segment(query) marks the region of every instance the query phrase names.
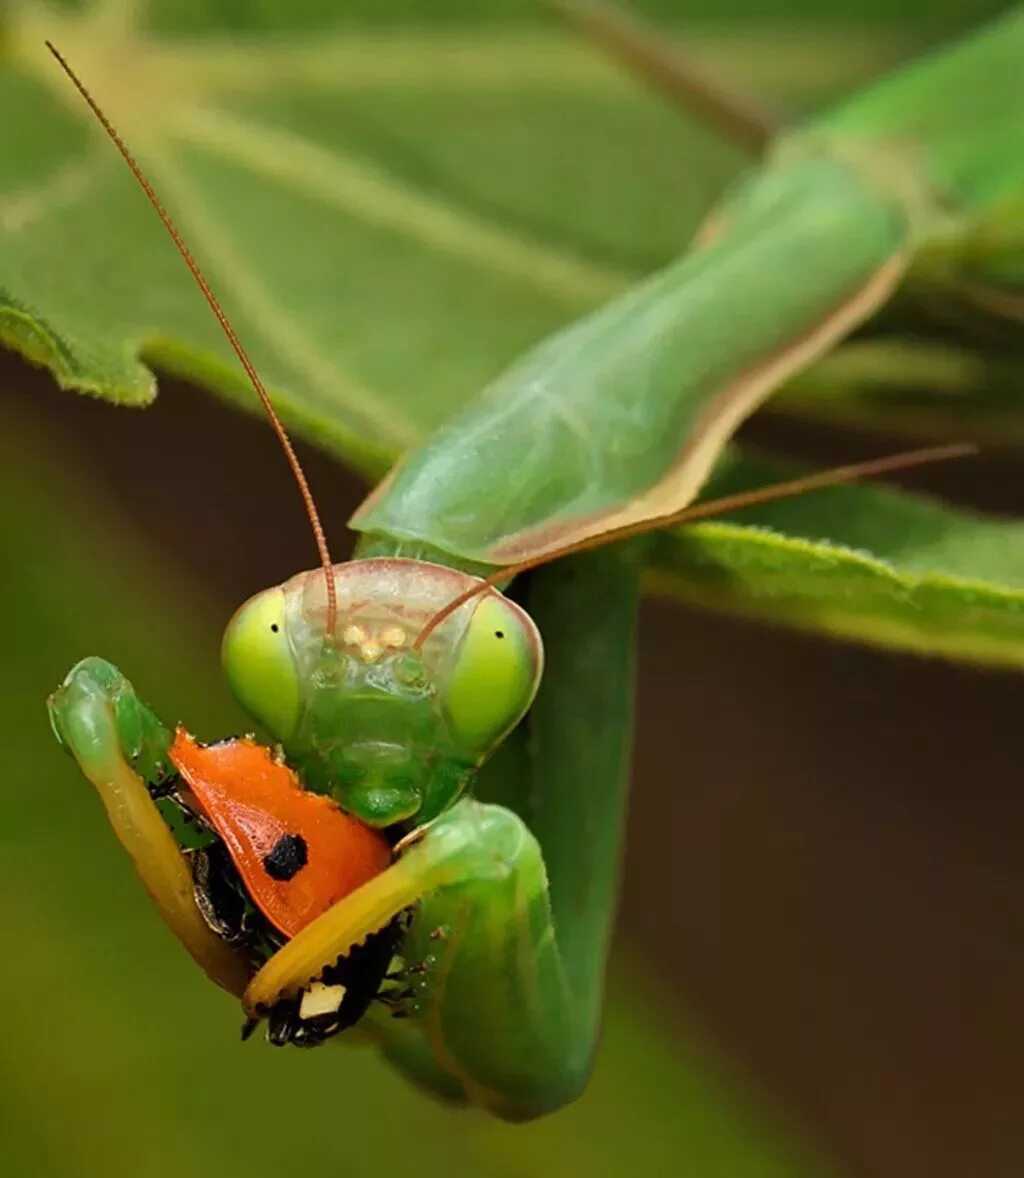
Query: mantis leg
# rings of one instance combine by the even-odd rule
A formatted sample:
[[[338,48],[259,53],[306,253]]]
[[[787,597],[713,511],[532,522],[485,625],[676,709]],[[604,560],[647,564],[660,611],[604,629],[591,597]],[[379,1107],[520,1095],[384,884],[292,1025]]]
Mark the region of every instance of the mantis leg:
[[[579,1022],[554,935],[546,876],[539,845],[519,817],[506,808],[465,799],[435,820],[393,866],[329,910],[280,950],[253,979],[244,1002],[257,1015],[284,995],[295,993],[328,963],[410,905],[421,904],[403,946],[413,994],[405,1012],[422,1033],[433,1059],[470,1101],[514,1120],[532,1116],[570,1100],[584,1084],[589,1067],[590,1045],[579,1037]]]
[[[249,973],[247,962],[209,929],[196,905],[190,867],[151,796],[148,786],[157,787],[173,772],[166,755],[173,734],[139,698],[123,675],[111,664],[99,658],[87,658],[74,667],[48,702],[51,723],[60,743],[73,755],[103,802],[115,834],[133,860],[136,871],[159,912],[192,957],[215,983],[237,996],[243,992]]]
[[[368,1030],[407,1077],[444,1097],[479,1104],[512,1121],[550,1112],[576,1096],[586,1080],[598,1036],[609,935],[614,921],[628,763],[633,632],[638,551],[632,546],[560,563],[530,583],[527,603],[542,624],[553,658],[524,735],[509,744],[481,783],[481,793],[503,805],[465,799],[430,824],[391,867],[320,917],[274,956],[254,978],[244,1000],[252,1014],[268,1008],[282,995],[295,993],[350,947],[412,904],[419,904],[403,948],[411,997],[405,1020],[371,1015]]]

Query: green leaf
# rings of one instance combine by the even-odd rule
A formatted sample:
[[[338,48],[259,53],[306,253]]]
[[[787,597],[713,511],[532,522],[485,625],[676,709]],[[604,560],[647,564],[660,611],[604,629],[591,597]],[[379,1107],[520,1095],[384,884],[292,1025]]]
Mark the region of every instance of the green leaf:
[[[847,485],[737,512],[727,520],[699,523],[658,536],[652,553],[651,583],[657,591],[714,609],[879,645],[993,665],[1024,667],[1024,522],[988,518],[952,509],[936,500],[873,486]],[[794,469],[735,452],[716,476],[706,499],[793,478]]]
[[[438,28],[424,33],[422,3],[389,4],[386,19],[365,24],[378,5],[353,8],[344,27],[327,4],[192,5],[167,1],[147,16],[142,6],[100,3],[57,13],[23,2],[6,18],[0,100],[5,116],[5,152],[0,164],[0,341],[50,368],[64,386],[140,405],[154,395],[148,366],[188,376],[253,410],[254,400],[212,318],[140,192],[41,43],[48,36],[62,49],[118,125],[180,223],[290,424],[373,477],[533,343],[679,252],[710,204],[743,163],[736,151],[686,120],[563,30],[541,22],[525,0],[495,8],[466,0],[437,7]],[[692,49],[723,77],[805,103],[809,93],[835,90],[879,69],[900,48],[894,40],[812,32],[795,49],[784,31],[775,35],[780,53],[765,52],[773,34],[691,38]]]
[[[975,440],[987,447],[1016,447],[1024,444],[1024,416],[1020,405],[1021,360],[1001,352],[987,353],[947,341],[942,344],[925,343],[919,338],[882,335],[849,342],[791,381],[772,400],[773,409],[802,418],[887,433],[898,432],[930,440]]]
[[[567,37],[527,30],[517,44],[486,30],[417,37],[393,31],[332,32],[282,41],[255,31],[248,39],[139,40],[140,29],[115,39],[104,25],[70,17],[41,21],[30,6],[12,20],[8,66],[0,76],[0,109],[16,113],[14,144],[0,170],[0,336],[68,386],[139,404],[153,395],[145,363],[190,376],[252,407],[253,398],[202,299],[125,168],[41,44],[45,35],[55,41],[108,109],[174,213],[290,422],[370,473],[377,473],[535,339],[603,300],[678,248],[713,194],[738,166],[736,154],[683,123]],[[696,176],[689,162],[696,150],[707,165]]]

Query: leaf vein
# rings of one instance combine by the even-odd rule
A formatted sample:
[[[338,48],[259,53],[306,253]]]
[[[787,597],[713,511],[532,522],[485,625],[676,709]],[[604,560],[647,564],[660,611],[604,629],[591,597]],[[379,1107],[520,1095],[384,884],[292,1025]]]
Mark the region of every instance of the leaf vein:
[[[367,222],[403,234],[433,248],[526,283],[572,303],[596,303],[618,292],[635,276],[602,267],[494,225],[484,219],[423,194],[368,163],[309,142],[288,131],[248,121],[205,107],[191,107],[173,120],[173,132],[180,141],[213,150],[263,176]]]
[[[334,414],[345,413],[350,419],[349,428],[356,437],[369,431],[379,442],[400,451],[416,440],[419,432],[416,425],[385,404],[385,400],[346,372],[334,357],[326,356],[290,312],[270,295],[261,279],[230,242],[221,226],[213,219],[178,168],[159,152],[147,153],[150,170],[159,177],[160,188],[168,194],[188,225],[189,234],[218,272],[220,282],[227,287],[263,337],[288,364],[308,382],[309,392],[318,396]]]

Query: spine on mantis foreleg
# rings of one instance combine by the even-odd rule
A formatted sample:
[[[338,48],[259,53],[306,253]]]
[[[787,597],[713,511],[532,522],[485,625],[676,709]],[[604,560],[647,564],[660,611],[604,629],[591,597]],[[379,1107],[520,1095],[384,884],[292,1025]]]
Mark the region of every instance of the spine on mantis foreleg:
[[[743,179],[712,214],[692,250],[621,297],[534,348],[398,467],[356,513],[351,526],[384,541],[460,563],[499,566],[532,559],[608,530],[680,510],[695,496],[730,434],[772,391],[876,312],[891,297],[915,254],[970,227],[1020,194],[1024,180],[1024,16],[1018,11],[970,40],[892,77],[807,126],[781,137],[762,166]]]

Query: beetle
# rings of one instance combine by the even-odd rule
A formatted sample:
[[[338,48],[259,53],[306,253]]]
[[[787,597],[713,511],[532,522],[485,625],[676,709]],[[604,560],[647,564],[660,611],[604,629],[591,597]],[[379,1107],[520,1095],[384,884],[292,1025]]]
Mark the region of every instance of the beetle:
[[[254,970],[316,917],[386,867],[392,858],[390,842],[381,832],[348,816],[330,797],[304,790],[288,766],[250,738],[229,739],[205,747],[179,726],[168,754],[176,777],[150,790],[152,796],[170,800],[186,823],[206,836],[188,851],[196,902],[210,930],[229,944],[248,953]],[[382,993],[401,934],[402,919],[398,917],[332,965],[297,999],[279,1001],[266,1013],[268,1040],[275,1045],[315,1046],[358,1022],[376,997],[392,1003],[400,987],[392,985],[386,998]],[[242,1037],[248,1037],[258,1020],[246,1022]]]

